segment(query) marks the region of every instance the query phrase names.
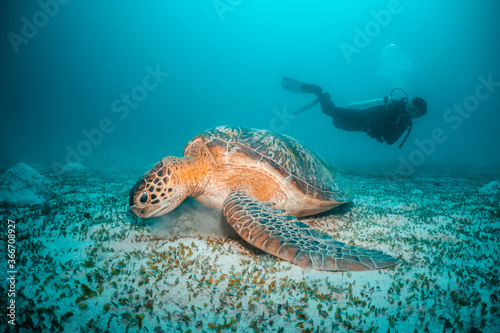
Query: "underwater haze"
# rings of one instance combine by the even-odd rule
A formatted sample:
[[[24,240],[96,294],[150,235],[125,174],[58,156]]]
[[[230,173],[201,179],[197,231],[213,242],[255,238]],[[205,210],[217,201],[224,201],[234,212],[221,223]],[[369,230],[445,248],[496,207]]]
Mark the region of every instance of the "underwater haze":
[[[476,1],[386,0],[204,0],[192,1],[74,0],[0,1],[0,328],[0,332],[433,332],[500,333],[500,1]],[[422,97],[429,108],[394,144],[381,143],[366,133],[342,130],[315,103],[316,95],[296,91],[296,80],[320,86],[339,108],[385,98]],[[188,148],[194,158],[160,160],[166,156],[182,156],[185,145],[199,134],[214,127],[204,137],[224,137],[226,146],[215,139],[206,144],[209,154],[202,155],[197,141]],[[380,109],[385,117],[397,102]],[[405,115],[393,124],[412,121]],[[239,145],[232,143],[237,126]]]
[[[495,1],[468,2],[464,1],[214,1],[180,2],[150,1],[48,1],[30,2],[1,1],[1,35],[1,147],[0,162],[5,168],[19,161],[56,166],[75,161],[85,165],[93,164],[117,166],[152,163],[166,155],[181,155],[185,143],[204,130],[221,125],[267,128],[288,134],[312,147],[334,164],[389,164],[396,169],[404,160],[416,169],[437,164],[446,165],[499,166],[500,85],[499,4]],[[400,149],[380,143],[361,132],[347,132],[334,128],[330,118],[321,113],[319,105],[295,117],[290,113],[313,100],[312,95],[293,94],[280,87],[282,75],[322,86],[339,106],[389,95],[392,87],[403,87],[411,97],[420,96],[428,102],[428,114],[416,121],[406,144]],[[383,50],[392,43],[409,64],[384,63]],[[485,80],[491,83],[480,97],[475,98],[476,88]],[[440,142],[431,145],[432,133],[437,127],[443,130]],[[157,76],[144,82],[153,71]],[[465,105],[460,113],[454,106]]]

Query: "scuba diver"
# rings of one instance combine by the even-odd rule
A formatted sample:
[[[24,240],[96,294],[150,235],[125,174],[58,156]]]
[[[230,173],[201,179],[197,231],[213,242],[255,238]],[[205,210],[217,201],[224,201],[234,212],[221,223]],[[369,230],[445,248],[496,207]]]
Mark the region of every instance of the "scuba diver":
[[[389,145],[395,144],[406,130],[407,134],[400,144],[399,149],[403,146],[411,131],[414,120],[426,114],[427,110],[427,104],[424,99],[417,97],[413,98],[410,103],[407,95],[402,89],[396,88],[391,91],[390,97],[386,97],[369,101],[349,104],[347,109],[335,106],[329,93],[323,93],[323,89],[317,85],[304,83],[287,77],[283,77],[282,82],[282,87],[289,91],[297,93],[311,93],[316,95],[317,99],[294,112],[295,115],[305,111],[309,109],[319,102],[323,113],[333,118],[333,124],[336,128],[348,131],[360,131],[365,132],[371,137],[382,143],[385,142]],[[397,100],[393,100],[393,93],[397,90],[401,90],[407,96]]]

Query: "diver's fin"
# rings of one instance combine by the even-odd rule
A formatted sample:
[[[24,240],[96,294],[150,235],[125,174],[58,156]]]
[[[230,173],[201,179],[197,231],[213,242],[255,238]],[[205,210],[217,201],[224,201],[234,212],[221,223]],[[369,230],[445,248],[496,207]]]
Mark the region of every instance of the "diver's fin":
[[[286,211],[275,209],[273,203],[259,201],[240,191],[234,191],[225,199],[223,207],[223,214],[228,222],[243,239],[250,244],[272,255],[304,268],[313,268],[318,270],[335,271],[356,271],[375,270],[395,266],[399,261],[391,256],[375,250],[371,250],[345,244],[299,221],[295,217],[286,215]]]
[[[318,103],[319,101],[319,99],[317,97],[316,99],[304,106],[300,108],[293,112],[293,115],[296,115],[308,110]]]
[[[281,84],[284,89],[295,93],[306,93],[306,92],[301,90],[302,85],[306,83],[284,76],[281,81]]]

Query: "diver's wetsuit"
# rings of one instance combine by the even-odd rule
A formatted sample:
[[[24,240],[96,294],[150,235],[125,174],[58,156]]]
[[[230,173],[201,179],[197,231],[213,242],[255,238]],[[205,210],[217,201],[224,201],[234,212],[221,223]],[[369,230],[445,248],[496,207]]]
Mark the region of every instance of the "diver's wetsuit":
[[[302,87],[303,91],[311,92],[316,94],[321,105],[322,112],[333,118],[333,123],[336,128],[349,131],[359,131],[366,132],[370,137],[375,138],[380,142],[386,142],[389,146],[395,143],[407,129],[411,128],[412,122],[411,118],[406,112],[406,104],[404,100],[400,100],[390,103],[365,109],[352,109],[336,107],[328,93],[322,93],[321,88],[317,86],[304,84]]]

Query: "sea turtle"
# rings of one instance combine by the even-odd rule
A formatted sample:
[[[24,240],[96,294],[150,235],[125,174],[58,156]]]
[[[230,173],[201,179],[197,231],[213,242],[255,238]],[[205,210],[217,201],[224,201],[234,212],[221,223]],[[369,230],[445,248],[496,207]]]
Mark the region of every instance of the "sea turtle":
[[[130,192],[129,206],[136,215],[143,218],[157,217],[173,210],[185,199],[190,196],[203,205],[222,210],[226,220],[245,241],[266,252],[304,268],[332,271],[351,271],[381,269],[397,264],[398,260],[379,251],[365,249],[345,244],[298,221],[296,217],[307,216],[323,212],[350,201],[353,197],[345,181],[334,167],[312,150],[289,136],[268,131],[239,127],[222,126],[208,130],[192,139],[184,149],[184,157],[166,157],[161,160],[134,185]]]

